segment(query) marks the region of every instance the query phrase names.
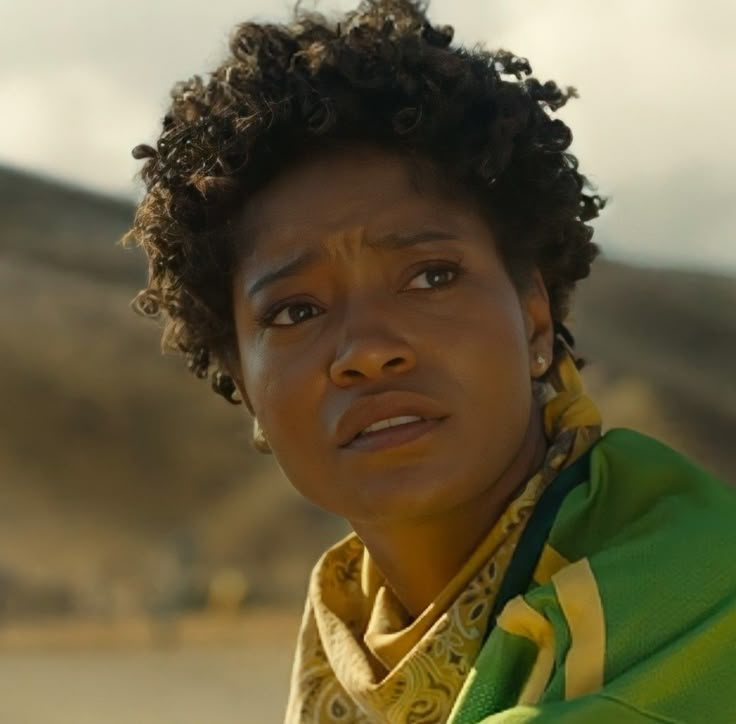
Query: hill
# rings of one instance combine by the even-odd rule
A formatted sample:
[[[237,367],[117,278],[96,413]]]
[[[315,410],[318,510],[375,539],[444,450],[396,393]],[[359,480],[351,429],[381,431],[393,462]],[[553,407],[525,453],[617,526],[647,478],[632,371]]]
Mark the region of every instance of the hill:
[[[244,573],[250,599],[299,604],[310,566],[324,547],[346,530],[344,524],[307,504],[292,490],[271,458],[259,455],[250,447],[248,420],[240,409],[232,408],[191,377],[180,360],[157,355],[158,331],[129,311],[129,302],[146,277],[142,258],[115,245],[132,220],[132,205],[11,170],[0,168],[0,338],[4,344],[0,365],[0,496],[3,524],[0,528],[0,609],[7,615],[71,611],[95,614],[170,610],[203,603],[216,577],[233,568]],[[585,375],[608,427],[630,425],[670,442],[730,480],[736,480],[734,360],[736,356],[736,286],[730,278],[665,270],[640,269],[604,261],[597,263],[593,278],[580,287],[573,325],[580,349],[593,361]]]
[[[145,264],[140,254],[120,254],[113,244],[128,228],[132,219],[133,209],[130,203],[123,200],[64,185],[20,170],[0,166],[0,237],[3,256],[37,262],[46,267],[80,273],[99,281],[114,282],[133,286],[145,283]]]

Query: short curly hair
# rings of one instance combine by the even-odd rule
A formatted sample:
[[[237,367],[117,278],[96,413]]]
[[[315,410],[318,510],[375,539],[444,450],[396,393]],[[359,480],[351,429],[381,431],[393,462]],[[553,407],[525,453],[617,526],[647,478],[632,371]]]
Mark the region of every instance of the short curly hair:
[[[575,345],[564,324],[575,282],[587,276],[598,249],[589,224],[606,202],[579,171],[577,158],[567,151],[573,137],[569,128],[553,115],[576,91],[534,78],[528,61],[506,50],[488,51],[481,45],[468,49],[453,44],[453,27],[431,25],[426,14],[428,4],[419,0],[362,0],[357,8],[336,20],[295,6],[288,24],[242,23],[232,32],[229,55],[204,82],[199,75],[175,85],[156,146],[140,145],[133,149],[134,158],[146,159],[141,172],[146,192],[124,242],[143,246],[148,258],[149,282],[133,302],[139,313],[164,319],[163,348],[183,352],[193,373],[202,378],[210,376],[215,391],[236,403],[235,386],[226,364],[236,346],[230,285],[239,254],[232,231],[237,210],[252,195],[298,158],[347,141],[370,143],[431,162],[476,201],[494,227],[501,257],[515,284],[534,267],[539,267],[547,288],[559,344]]]

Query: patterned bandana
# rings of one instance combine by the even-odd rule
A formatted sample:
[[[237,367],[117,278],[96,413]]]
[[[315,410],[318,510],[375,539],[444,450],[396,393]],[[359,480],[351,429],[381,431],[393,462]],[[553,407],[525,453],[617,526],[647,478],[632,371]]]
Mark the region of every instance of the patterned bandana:
[[[381,723],[392,724],[442,724],[446,719],[482,644],[483,637],[501,583],[517,543],[536,502],[556,474],[582,454],[600,437],[601,421],[597,408],[583,391],[581,378],[570,354],[565,349],[558,354],[544,384],[535,383],[535,392],[542,404],[545,432],[549,445],[542,468],[531,477],[462,568],[433,602],[414,621],[386,584],[360,539],[354,533],[326,551],[312,573],[296,652],[285,724]]]

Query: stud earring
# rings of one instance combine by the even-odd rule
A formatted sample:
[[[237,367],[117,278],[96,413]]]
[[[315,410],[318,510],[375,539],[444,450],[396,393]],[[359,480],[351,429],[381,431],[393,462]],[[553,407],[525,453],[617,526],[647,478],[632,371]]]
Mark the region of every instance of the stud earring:
[[[272,452],[269,444],[257,418],[258,417],[254,417],[253,424],[253,434],[252,438],[254,447],[261,453],[268,454]]]
[[[541,354],[537,354],[536,359],[536,363],[540,365],[545,365],[546,363],[546,358]]]

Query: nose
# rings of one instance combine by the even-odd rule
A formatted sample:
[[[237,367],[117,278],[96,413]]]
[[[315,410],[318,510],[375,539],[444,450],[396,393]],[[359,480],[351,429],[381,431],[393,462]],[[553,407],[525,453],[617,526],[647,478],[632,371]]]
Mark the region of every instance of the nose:
[[[330,364],[330,377],[335,385],[346,387],[361,381],[379,379],[384,376],[401,374],[409,371],[416,366],[416,355],[413,346],[386,320],[386,316],[376,309],[371,313],[366,311],[367,305],[363,305],[362,313],[358,315],[353,314],[350,319],[345,319],[342,341],[336,352],[334,361]]]

